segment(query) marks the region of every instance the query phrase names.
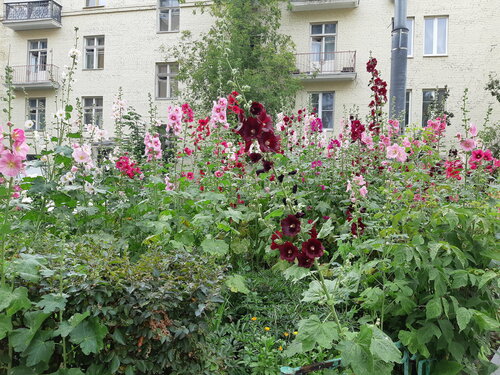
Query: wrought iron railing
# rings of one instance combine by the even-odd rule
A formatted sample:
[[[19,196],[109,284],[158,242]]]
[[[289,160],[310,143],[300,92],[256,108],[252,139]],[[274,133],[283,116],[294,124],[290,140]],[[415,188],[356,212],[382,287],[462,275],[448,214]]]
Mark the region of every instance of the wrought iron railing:
[[[31,65],[13,66],[13,85],[33,85],[48,84],[57,83],[59,79],[59,70],[57,66],[50,64],[41,64],[37,65]]]
[[[46,0],[44,1],[9,2],[5,2],[4,21],[24,21],[46,19],[53,19],[61,23],[61,16],[62,6],[51,0]]]
[[[345,73],[354,73],[356,70],[356,51],[340,51],[338,52],[327,52],[305,53],[296,54],[296,63],[297,69],[296,73],[300,73],[311,74],[315,73],[322,74]]]

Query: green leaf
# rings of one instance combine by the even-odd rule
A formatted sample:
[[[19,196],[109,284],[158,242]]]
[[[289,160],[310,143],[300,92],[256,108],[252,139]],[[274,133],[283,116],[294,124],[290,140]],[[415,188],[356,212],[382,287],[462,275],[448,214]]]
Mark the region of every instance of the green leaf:
[[[500,325],[498,321],[485,314],[475,310],[474,315],[474,320],[478,325],[480,328],[486,331],[497,331],[500,327]]]
[[[34,366],[41,362],[45,362],[49,363],[55,348],[55,343],[52,341],[43,341],[41,336],[37,335],[31,342],[27,349],[23,352],[23,356],[26,356],[26,365],[30,366]]]
[[[228,277],[225,283],[228,288],[234,293],[241,293],[246,294],[250,293],[250,291],[247,287],[245,283],[245,279],[243,276],[235,274]]]
[[[497,273],[493,271],[489,270],[491,271],[487,271],[484,275],[481,276],[478,286],[479,289],[483,288],[490,280],[498,278],[497,277]]]
[[[318,316],[312,314],[312,316],[299,322],[299,333],[296,339],[302,343],[303,350],[306,351],[312,350],[316,344],[326,349],[331,349],[334,340],[338,340],[338,330],[337,325],[333,322],[328,321],[322,323]]]
[[[440,298],[435,297],[428,302],[426,306],[426,315],[427,319],[434,319],[439,317],[442,313],[442,307]]]
[[[61,323],[56,331],[54,331],[53,337],[55,337],[59,335],[61,335],[61,337],[66,337],[70,334],[73,329],[90,315],[88,311],[82,314],[78,313],[77,313],[72,316],[68,321],[65,321],[61,322]]]
[[[113,340],[118,343],[122,345],[126,345],[125,337],[124,337],[119,328],[115,328],[113,333],[112,336]]]
[[[307,268],[301,267],[295,264],[293,264],[284,271],[283,274],[286,280],[291,280],[292,282],[296,282],[311,274],[311,270]]]
[[[394,342],[382,331],[375,326],[371,326],[373,334],[372,340],[370,346],[371,353],[385,362],[395,362],[400,363],[402,354],[400,350],[396,346]]]
[[[319,233],[318,234],[318,238],[324,238],[328,236],[335,228],[334,227],[332,224],[332,219],[330,218],[323,224]]]
[[[463,366],[456,362],[452,361],[448,361],[442,360],[435,365],[432,372],[433,374],[446,375],[455,375],[460,373],[463,368]]]
[[[10,373],[8,374],[11,375],[38,375],[38,373],[34,370],[28,367],[24,366],[17,366],[19,367],[12,368]]]
[[[364,347],[357,343],[353,341],[344,341],[339,347],[341,352],[342,364],[345,367],[351,367],[355,374],[372,375],[374,372],[374,362],[373,357],[368,348]]]
[[[432,242],[428,244],[429,248],[429,254],[432,261],[435,259],[439,250],[443,245],[442,243]]]
[[[0,312],[6,309],[8,310],[6,312],[9,317],[13,315],[20,310],[27,309],[31,307],[31,303],[28,297],[28,290],[23,287],[16,288],[14,291],[10,291],[9,289],[4,287],[0,289]]]
[[[267,221],[270,219],[275,217],[279,217],[283,216],[284,212],[282,209],[278,209],[271,212],[263,218]]]
[[[297,354],[303,353],[304,352],[302,348],[302,343],[296,340],[294,341],[293,341],[291,345],[289,345],[287,349],[283,352],[286,357],[292,357]]]
[[[85,375],[80,369],[76,368],[62,368],[57,371],[53,373],[49,374],[50,375]]]
[[[98,353],[104,346],[103,340],[108,331],[106,326],[100,323],[98,319],[94,317],[92,317],[77,325],[72,331],[70,335],[70,341],[75,344],[79,345],[82,351],[85,355],[89,355],[91,353]]]
[[[448,348],[449,351],[457,362],[461,362],[464,354],[465,353],[465,349],[463,345],[459,342],[455,341],[451,341],[453,342],[449,343]]]
[[[466,328],[474,314],[474,311],[468,309],[464,307],[459,307],[457,311],[456,312],[456,318],[459,328],[459,332],[463,331]]]
[[[327,298],[321,282],[317,280],[313,280],[309,285],[309,288],[303,293],[303,297],[302,302],[316,302],[320,301],[322,302],[326,302]],[[325,285],[328,292],[330,296],[334,296],[337,288],[338,289],[337,280],[325,280]]]
[[[467,285],[468,283],[468,274],[466,270],[458,270],[453,272],[453,277],[452,288],[454,289],[458,289]]]
[[[118,369],[120,365],[120,360],[116,354],[113,358],[113,359],[110,364],[110,370],[111,374],[114,374]]]
[[[9,332],[13,329],[12,325],[12,321],[11,317],[3,314],[1,315],[0,316],[0,340],[1,340],[6,337]]]
[[[64,310],[66,305],[67,299],[65,295],[55,294],[49,294],[43,296],[41,300],[35,305],[42,308],[45,313],[49,313],[60,310]]]
[[[438,320],[438,323],[444,338],[449,343],[453,340],[454,336],[454,332],[455,330],[453,326],[449,320]]]
[[[201,244],[202,250],[212,255],[226,255],[229,250],[229,246],[226,242],[222,240],[210,239],[205,239]]]
[[[423,327],[417,330],[417,336],[419,343],[424,344],[426,344],[431,341],[434,336],[439,339],[441,335],[441,331],[434,323],[430,322],[426,322]]]

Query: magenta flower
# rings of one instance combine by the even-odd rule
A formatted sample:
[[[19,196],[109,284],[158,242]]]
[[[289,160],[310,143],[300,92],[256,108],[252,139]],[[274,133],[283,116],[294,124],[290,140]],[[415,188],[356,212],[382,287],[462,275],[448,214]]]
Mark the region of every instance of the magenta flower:
[[[17,176],[21,171],[23,166],[21,157],[15,155],[9,151],[4,151],[0,157],[0,171],[4,176],[13,177]]]
[[[26,138],[25,139],[25,135],[24,130],[20,129],[13,129],[12,134],[13,135],[11,135],[15,145],[18,145],[24,142]]]
[[[214,172],[215,177],[219,178],[223,176],[224,174],[224,172],[220,170],[218,170]]]
[[[301,224],[299,219],[296,216],[292,215],[288,215],[286,218],[281,221],[282,233],[287,236],[293,237],[300,233],[301,228]]]
[[[294,261],[298,254],[298,248],[291,243],[291,242],[288,241],[283,244],[279,246],[280,256],[281,260],[286,260],[290,262]]]
[[[467,152],[471,151],[476,147],[476,143],[475,140],[471,139],[465,139],[460,142],[460,144],[461,148],[465,151]]]
[[[484,155],[483,151],[481,150],[473,150],[472,153],[471,157],[470,162],[478,162],[482,160]]]

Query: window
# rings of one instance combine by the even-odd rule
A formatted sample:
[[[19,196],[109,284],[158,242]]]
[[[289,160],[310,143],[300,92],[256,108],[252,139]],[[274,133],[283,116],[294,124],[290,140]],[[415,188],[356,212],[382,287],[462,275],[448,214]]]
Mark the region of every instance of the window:
[[[311,24],[311,44],[312,60],[315,62],[325,61],[329,61],[334,59],[334,53],[336,49],[336,23],[329,23],[325,24]]]
[[[159,23],[158,30],[161,32],[170,32],[179,31],[180,13],[179,0],[159,0],[158,7]]]
[[[39,70],[45,71],[47,62],[47,39],[41,40],[28,40],[28,65],[34,69]]]
[[[414,29],[414,18],[407,18],[408,38],[408,52],[407,56],[409,57],[413,57],[413,49]]]
[[[104,0],[86,0],[86,7],[92,7],[101,6],[105,6],[106,1]]]
[[[104,69],[104,36],[93,36],[91,37],[85,37],[85,69]]]
[[[425,34],[424,49],[424,55],[430,56],[435,55],[447,55],[447,39],[448,17],[429,17],[425,19],[425,29],[424,36]]]
[[[427,126],[427,123],[430,118],[432,114],[431,112],[433,104],[443,102],[446,93],[446,89],[424,89],[423,92],[423,96],[422,119],[422,126]]]
[[[410,118],[411,108],[411,90],[407,90],[406,92],[405,105],[405,120],[404,125],[406,126],[410,124],[411,116]]]
[[[31,120],[33,123],[33,127],[30,129],[40,131],[45,129],[45,118],[46,98],[30,98],[28,101],[28,120]]]
[[[91,124],[102,128],[103,122],[103,97],[83,97],[83,116],[84,124]]]
[[[178,85],[176,77],[178,72],[178,63],[162,63],[156,65],[157,77],[157,87],[156,91],[158,100],[159,99],[175,98],[178,89]]]
[[[319,117],[322,121],[324,129],[333,129],[333,123],[334,101],[334,92],[324,92],[320,93],[311,93],[311,103],[313,108]]]

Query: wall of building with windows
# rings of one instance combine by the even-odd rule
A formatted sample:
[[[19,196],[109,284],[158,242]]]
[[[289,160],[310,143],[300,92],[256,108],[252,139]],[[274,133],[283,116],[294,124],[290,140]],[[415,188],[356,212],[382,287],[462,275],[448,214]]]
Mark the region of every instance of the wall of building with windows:
[[[15,30],[5,22],[9,15],[4,14],[0,27],[0,66],[5,66],[7,59],[22,79],[35,82],[61,77],[65,65],[69,64],[68,51],[75,46],[82,54],[77,71],[73,96],[94,104],[87,106],[87,120],[100,121],[107,127],[111,127],[111,106],[120,86],[126,100],[140,113],[147,114],[149,92],[163,116],[169,104],[175,102],[178,85],[176,78],[178,66],[161,48],[178,44],[182,31],[190,31],[195,37],[208,30],[213,21],[207,13],[195,12],[195,0],[180,4],[175,0],[66,0],[61,2],[62,17],[57,27],[58,13],[50,14],[56,27]],[[370,93],[367,87],[369,76],[364,66],[371,54],[377,58],[384,79],[390,81],[391,29],[395,3],[389,0],[377,1],[359,0],[325,0],[320,2],[298,0],[291,2],[293,8],[283,7],[282,32],[291,36],[296,45],[297,72],[302,74],[304,88],[297,97],[297,108],[311,104],[318,108],[328,127],[338,132],[341,119],[356,114],[365,115]],[[450,91],[447,109],[455,113],[454,126],[459,123],[462,91],[469,87],[470,116],[479,123],[493,99],[484,89],[490,72],[497,72],[500,59],[499,28],[500,9],[489,0],[477,0],[472,7],[469,0],[457,0],[452,3],[421,0],[408,3],[409,47],[407,93],[408,118],[410,123],[421,124],[426,120],[426,110],[430,98],[439,96],[439,90],[447,86]],[[57,110],[54,103],[55,91],[49,84],[35,89],[25,84],[26,97],[21,89],[17,91],[14,119],[19,124],[30,118],[41,123],[44,115],[46,124]],[[43,4],[58,3],[51,0],[39,2],[36,8],[23,8],[21,0],[2,0],[0,6],[15,3],[10,16],[46,15],[51,10]],[[75,43],[75,27],[78,27],[78,39]]]

